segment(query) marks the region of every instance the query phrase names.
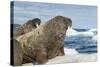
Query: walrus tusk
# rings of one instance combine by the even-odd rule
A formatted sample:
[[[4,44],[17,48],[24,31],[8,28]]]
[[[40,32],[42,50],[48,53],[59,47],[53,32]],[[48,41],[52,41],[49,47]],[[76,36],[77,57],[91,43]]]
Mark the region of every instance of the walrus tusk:
[[[72,27],[69,26],[66,32],[71,32],[72,28]]]
[[[38,26],[40,25],[36,24],[36,28],[40,27]]]

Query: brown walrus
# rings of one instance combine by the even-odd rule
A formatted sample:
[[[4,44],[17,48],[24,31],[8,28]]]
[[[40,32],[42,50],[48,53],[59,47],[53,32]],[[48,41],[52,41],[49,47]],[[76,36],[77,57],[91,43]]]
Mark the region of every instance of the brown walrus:
[[[23,25],[22,25],[16,29],[16,33],[15,31],[14,36],[19,36],[29,32],[33,30],[38,27],[39,24],[40,26],[41,20],[39,18],[35,18],[31,20],[29,20]]]
[[[39,27],[34,30],[30,32],[20,36],[16,38],[19,42],[23,50],[23,62],[21,63],[27,63],[34,62],[32,63],[42,64],[48,61],[48,59],[49,59],[53,58],[57,56],[61,56],[64,55],[64,39],[66,32],[66,31],[68,28],[68,27],[72,25],[72,23],[71,19],[66,17],[61,16],[57,16],[53,18],[44,24],[39,26]]]

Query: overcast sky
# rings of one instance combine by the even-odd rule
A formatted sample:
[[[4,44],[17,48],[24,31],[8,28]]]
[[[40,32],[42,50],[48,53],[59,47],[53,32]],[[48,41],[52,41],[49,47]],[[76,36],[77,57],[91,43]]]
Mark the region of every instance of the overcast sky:
[[[72,20],[73,28],[80,28],[84,29],[83,28],[87,29],[88,27],[88,29],[92,28],[96,28],[97,26],[97,7],[95,6],[89,6],[77,5],[61,4],[56,4],[44,3],[28,2],[18,2],[18,1],[16,2],[15,0],[14,5],[14,23],[18,24],[22,24],[31,19],[36,18],[40,18],[42,22],[43,23],[49,20],[54,17],[59,15],[71,18]]]

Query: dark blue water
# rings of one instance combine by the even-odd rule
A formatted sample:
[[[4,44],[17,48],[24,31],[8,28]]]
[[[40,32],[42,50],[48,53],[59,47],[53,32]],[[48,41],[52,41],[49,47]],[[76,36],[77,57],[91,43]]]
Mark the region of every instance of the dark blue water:
[[[73,29],[79,32],[83,32],[88,30],[90,29],[75,29],[77,28]]]
[[[94,35],[93,36],[89,36],[87,35],[87,36],[84,36],[84,34],[83,35],[77,35],[77,36],[69,36],[69,37],[65,37],[64,46],[65,46],[65,48],[72,48],[72,49],[75,49],[78,53],[87,53],[90,54],[90,53],[97,53],[97,41],[96,40],[93,40],[93,37],[98,34],[94,32],[97,32],[97,31],[91,31]],[[82,30],[81,29],[74,29],[75,31],[83,33],[82,32],[88,32],[88,30],[85,29],[82,29]],[[90,33],[90,32],[89,32]],[[86,34],[85,35],[86,35]]]

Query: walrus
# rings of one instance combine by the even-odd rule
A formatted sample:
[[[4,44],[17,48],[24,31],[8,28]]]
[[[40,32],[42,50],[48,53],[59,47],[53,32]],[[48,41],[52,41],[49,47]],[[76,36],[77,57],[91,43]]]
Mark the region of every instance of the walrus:
[[[50,59],[53,58],[57,56],[63,56],[64,54],[64,40],[66,32],[66,31],[68,28],[68,27],[72,25],[72,20],[69,18],[61,16],[57,16],[53,18],[42,25],[41,25],[32,31],[20,36],[16,38],[20,44],[23,50],[23,59],[22,57],[23,61],[22,64],[27,63],[33,62],[35,64],[43,64],[47,62],[49,58]]]
[[[35,19],[29,20],[24,24],[17,28],[15,34],[14,32],[14,36],[16,36],[16,37],[27,33],[33,30],[39,26],[41,22],[42,21],[38,18],[33,18]]]

